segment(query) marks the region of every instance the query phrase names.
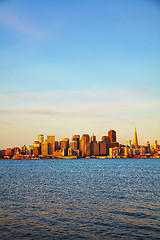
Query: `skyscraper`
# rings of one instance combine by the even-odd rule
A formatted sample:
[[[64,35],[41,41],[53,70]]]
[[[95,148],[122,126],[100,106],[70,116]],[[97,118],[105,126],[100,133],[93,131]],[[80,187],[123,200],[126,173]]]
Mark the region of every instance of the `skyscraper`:
[[[116,142],[116,131],[112,130],[111,130],[109,131],[108,132],[108,136],[110,140],[110,143],[115,142]]]
[[[138,140],[137,136],[136,127],[135,128],[134,135],[134,139],[133,144],[135,147],[135,149],[138,149]]]
[[[49,135],[47,136],[48,148],[48,153],[49,155],[53,155],[55,150],[55,136],[53,135]]]
[[[80,149],[82,152],[82,157],[90,156],[90,139],[89,134],[83,134],[81,140]]]
[[[96,142],[97,140],[95,134],[94,136],[94,132],[93,135],[91,137],[91,142]]]
[[[40,142],[41,144],[44,140],[44,135],[43,134],[39,134],[38,137],[39,144]]]
[[[42,142],[41,147],[41,153],[43,156],[47,156],[48,154],[48,142],[46,141],[44,142]]]

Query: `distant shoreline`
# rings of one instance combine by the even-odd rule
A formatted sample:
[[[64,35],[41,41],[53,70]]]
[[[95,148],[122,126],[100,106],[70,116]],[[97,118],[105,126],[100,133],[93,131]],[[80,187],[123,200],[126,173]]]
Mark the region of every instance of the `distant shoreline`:
[[[148,157],[144,156],[140,157],[142,156],[134,157],[106,157],[108,156],[104,157],[99,157],[97,156],[81,158],[82,157],[68,157],[64,156],[66,157],[49,157],[51,158],[47,157],[48,158],[42,157],[38,157],[26,158],[28,157],[20,158],[1,158],[0,160],[43,160],[41,159],[46,160],[50,160],[63,159],[61,160],[66,159],[66,160],[69,159],[75,159],[79,160],[84,159],[160,159],[160,156],[152,156]]]

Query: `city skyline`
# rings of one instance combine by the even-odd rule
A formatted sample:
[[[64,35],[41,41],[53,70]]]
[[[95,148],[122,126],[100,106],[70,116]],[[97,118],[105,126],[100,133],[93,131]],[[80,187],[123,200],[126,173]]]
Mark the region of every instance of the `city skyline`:
[[[160,33],[159,29],[160,19],[160,5],[158,1],[150,0],[134,1],[123,0],[119,2],[115,0],[111,1],[84,0],[80,1],[69,0],[51,1],[38,1],[38,4],[30,0],[26,1],[7,1],[0,1],[0,33],[1,37],[0,46],[0,143],[0,149],[16,146],[29,145],[39,132],[43,131],[44,135],[53,134],[59,139],[75,134],[89,133],[90,135],[94,132],[98,139],[110,129],[115,129],[118,133],[117,141],[125,144],[126,139],[133,139],[134,126],[137,127],[139,144],[143,145],[148,141],[153,142],[156,138],[159,142],[160,130],[160,97],[159,93],[160,83],[160,53]]]
[[[20,147],[15,146],[12,148],[0,149],[0,159],[24,159],[47,158],[95,158],[128,158],[160,158],[160,145],[158,145],[158,141],[156,139],[151,145],[148,140],[145,145],[138,145],[138,137],[136,128],[135,126],[133,144],[131,140],[127,139],[126,144],[122,144],[117,141],[117,132],[114,130],[109,130],[107,134],[103,135],[99,141],[94,133],[90,136],[91,135],[82,133],[82,136],[77,134],[73,135],[71,140],[67,137],[60,139],[56,139],[55,135],[47,135],[45,139],[44,134],[38,134],[37,139],[33,143],[33,144],[28,146],[24,145]]]

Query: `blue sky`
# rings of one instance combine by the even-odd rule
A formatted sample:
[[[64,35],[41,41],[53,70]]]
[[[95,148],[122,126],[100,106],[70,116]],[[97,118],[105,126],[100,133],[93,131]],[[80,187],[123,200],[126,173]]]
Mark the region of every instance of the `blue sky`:
[[[152,143],[155,139],[160,140],[160,99],[159,95],[160,81],[160,2],[155,0],[120,0],[105,1],[101,0],[57,0],[52,1],[10,0],[2,0],[0,4],[0,127],[0,148],[19,146],[23,144],[29,145],[36,139],[38,133],[55,134],[57,139],[65,137],[71,138],[72,134],[95,133],[99,139],[111,129],[116,129],[119,142],[124,143],[126,139],[133,139],[134,126],[137,126],[139,142],[144,145],[148,139]]]

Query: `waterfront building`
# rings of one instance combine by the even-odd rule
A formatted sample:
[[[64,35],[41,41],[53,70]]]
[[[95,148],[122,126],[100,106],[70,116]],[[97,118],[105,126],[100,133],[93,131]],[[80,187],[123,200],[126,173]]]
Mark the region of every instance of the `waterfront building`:
[[[79,150],[74,150],[70,147],[69,149],[68,147],[68,156],[75,156],[79,157]]]
[[[90,155],[93,156],[99,156],[99,143],[91,141],[90,146]]]
[[[34,146],[33,147],[33,155],[36,156],[40,155],[41,154],[40,149],[40,147]]]
[[[43,134],[39,134],[37,138],[38,142],[40,143],[44,142],[44,135]]]
[[[125,146],[127,147],[124,147],[124,155],[127,156],[129,155],[129,146]]]
[[[33,145],[30,145],[28,149],[29,153],[29,155],[33,155]]]
[[[73,141],[74,140],[79,140],[80,139],[80,135],[76,135],[78,134],[72,136]]]
[[[101,142],[102,141],[107,143],[108,142],[109,144],[110,140],[108,136],[102,136],[101,138]]]
[[[78,145],[79,145],[77,140],[71,140],[70,143],[71,149],[74,150],[78,150]]]
[[[54,155],[55,147],[55,136],[53,135],[47,135],[48,149],[48,154],[53,156]]]
[[[47,156],[48,154],[48,142],[46,141],[44,142],[42,142],[41,145],[41,155],[43,156]]]
[[[54,151],[54,157],[62,157],[62,150],[61,149],[59,150]]]
[[[109,136],[102,136],[101,139],[101,141],[106,143],[106,155],[109,155],[109,151],[110,141]]]
[[[150,145],[149,141],[147,141],[146,146],[147,147],[150,149]]]
[[[40,155],[41,153],[41,143],[40,145],[39,141],[34,141],[33,144],[33,155],[36,156]]]
[[[78,146],[77,147],[77,151],[79,149],[79,145],[80,135],[76,135],[78,134],[72,136],[72,140],[77,141]]]
[[[68,149],[69,147],[69,138],[65,138],[61,140],[60,141],[60,148],[63,149]]]
[[[95,135],[94,136],[94,132],[93,135],[91,137],[91,142],[97,142],[97,139]]]
[[[0,158],[4,158],[5,154],[5,150],[3,149],[1,150],[0,151]]]
[[[59,150],[60,149],[59,144],[59,142],[57,141],[55,141],[55,151]]]
[[[133,144],[136,150],[137,149],[139,148],[138,143],[138,139],[136,130],[136,126],[135,128],[134,135],[134,139]]]
[[[132,156],[136,154],[134,154],[135,148],[134,150],[131,146],[129,149],[129,155]]]
[[[14,149],[10,148],[7,148],[5,151],[5,156],[12,157],[14,154]]]
[[[158,148],[157,141],[156,139],[153,143],[153,146],[156,151],[157,151]]]
[[[113,148],[109,148],[109,156],[114,158],[118,156],[119,155],[119,151],[120,151],[119,147],[115,147]]]
[[[108,132],[108,136],[110,140],[110,143],[115,142],[116,142],[116,131],[115,130],[111,130],[109,131]]]
[[[107,150],[107,145],[105,141],[104,142],[102,141],[100,142],[99,143],[99,154],[102,155],[108,155]]]
[[[16,155],[20,154],[20,148],[19,147],[15,147],[13,148],[14,152],[14,155]]]
[[[90,139],[89,134],[83,134],[80,142],[80,148],[82,155],[82,157],[90,156]]]
[[[22,145],[21,148],[21,154],[26,155],[27,153],[27,149],[26,145]]]

